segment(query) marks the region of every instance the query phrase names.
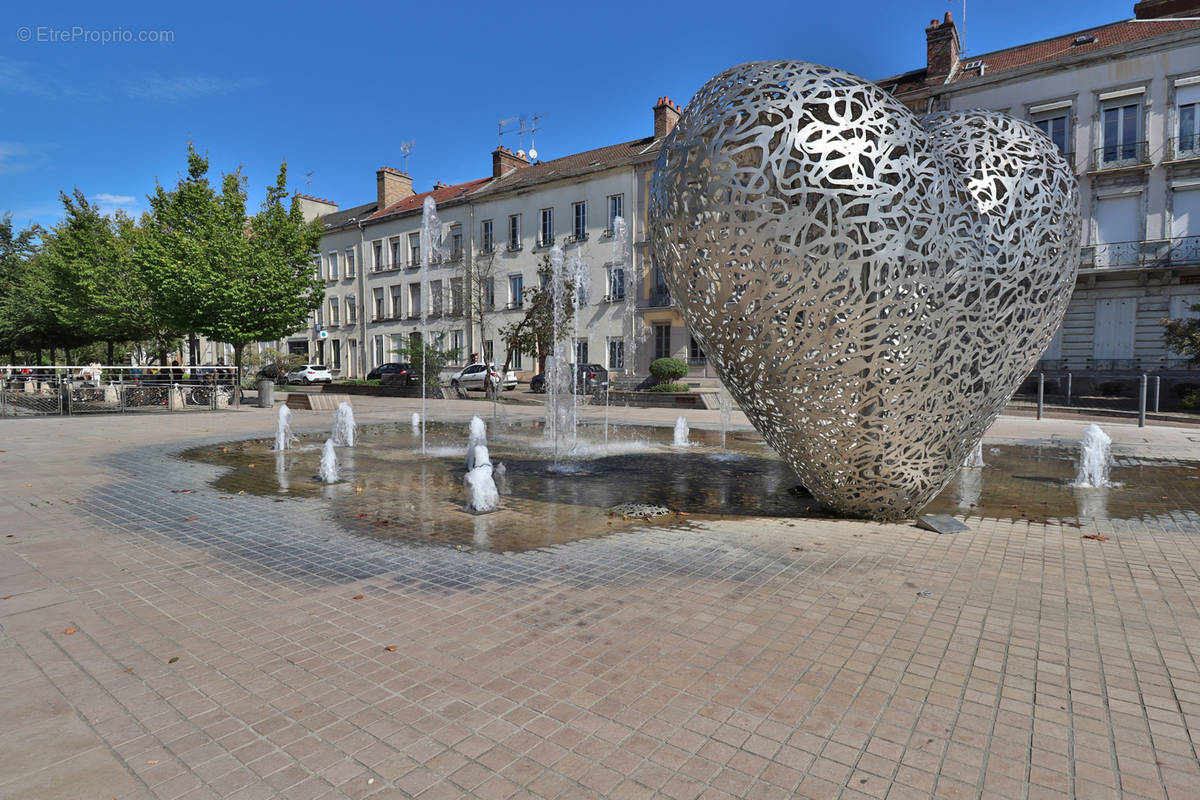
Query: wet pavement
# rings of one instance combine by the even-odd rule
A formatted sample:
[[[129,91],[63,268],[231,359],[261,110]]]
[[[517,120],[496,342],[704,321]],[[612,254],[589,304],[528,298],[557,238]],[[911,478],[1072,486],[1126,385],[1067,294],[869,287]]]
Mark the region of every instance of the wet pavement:
[[[183,450],[268,435],[274,424],[267,411],[95,424],[96,420],[16,421],[0,430],[0,698],[7,723],[0,732],[0,797],[236,798],[563,797],[764,798],[1077,797],[1188,798],[1200,797],[1200,762],[1192,732],[1200,729],[1200,551],[1191,463],[1200,452],[1193,430],[1112,428],[1120,482],[1089,515],[1066,479],[1081,425],[1001,420],[989,435],[978,501],[961,478],[943,497],[972,527],[945,537],[903,525],[739,513],[609,525],[603,504],[624,490],[653,495],[644,476],[685,466],[728,476],[677,489],[684,501],[702,505],[723,486],[766,485],[766,455],[721,461],[711,441],[684,452],[636,449],[639,469],[605,466],[575,476],[579,495],[570,496],[568,475],[554,474],[554,506],[600,513],[604,534],[562,538],[518,553],[489,536],[462,547],[448,533],[431,545],[420,540],[421,520],[455,511],[461,455],[440,454],[441,479],[388,488],[348,480],[329,489],[316,485],[301,455],[281,496],[273,458],[239,450],[257,485],[238,484],[227,468],[179,457]],[[374,525],[384,504],[370,498],[426,486],[430,497],[404,536]],[[412,412],[403,402],[356,402],[356,416],[368,425],[391,426]],[[440,418],[463,431],[479,403],[440,406]],[[318,442],[325,416],[297,414],[297,426]],[[1014,450],[1046,443],[1043,462]],[[555,517],[552,529],[573,529],[579,520]],[[658,413],[665,438],[675,414]],[[1058,519],[1041,510],[1042,501],[1063,509]],[[653,411],[629,416],[653,424]],[[513,493],[535,503],[532,488]]]

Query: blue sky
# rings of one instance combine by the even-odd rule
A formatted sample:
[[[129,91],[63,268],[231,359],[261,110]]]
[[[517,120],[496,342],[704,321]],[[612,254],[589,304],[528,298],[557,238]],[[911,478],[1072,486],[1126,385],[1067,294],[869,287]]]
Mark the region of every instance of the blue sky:
[[[187,141],[209,155],[214,173],[244,169],[254,206],[286,157],[292,189],[337,201],[343,208],[374,199],[376,168],[402,165],[401,143],[415,142],[407,164],[417,191],[488,175],[500,119],[543,113],[535,147],[543,160],[652,133],[652,103],[665,94],[683,105],[710,76],[739,62],[775,58],[800,58],[879,78],[924,65],[924,26],[949,11],[961,22],[963,2],[872,0],[839,3],[762,2],[426,3],[386,3],[291,3],[284,12],[251,3],[58,3],[53,9],[26,4],[8,10],[0,24],[0,212],[11,211],[17,224],[53,224],[61,215],[57,192],[77,187],[104,208],[141,212],[156,181],[173,186],[184,166]],[[966,51],[980,53],[1131,17],[1134,0],[967,0]],[[512,134],[505,145],[529,147]]]

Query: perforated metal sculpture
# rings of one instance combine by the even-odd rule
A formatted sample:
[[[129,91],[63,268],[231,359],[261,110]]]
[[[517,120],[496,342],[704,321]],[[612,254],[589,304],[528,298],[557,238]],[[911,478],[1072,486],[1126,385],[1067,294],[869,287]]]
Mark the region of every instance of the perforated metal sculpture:
[[[747,63],[716,76],[696,94],[662,147],[651,185],[650,228],[653,252],[685,321],[750,421],[791,465],[814,497],[842,513],[879,518],[910,517],[944,487],[1046,347],[1062,319],[1076,278],[1079,219],[1076,178],[1051,141],[1033,126],[996,112],[972,111],[915,116],[878,86],[845,72],[803,61]]]

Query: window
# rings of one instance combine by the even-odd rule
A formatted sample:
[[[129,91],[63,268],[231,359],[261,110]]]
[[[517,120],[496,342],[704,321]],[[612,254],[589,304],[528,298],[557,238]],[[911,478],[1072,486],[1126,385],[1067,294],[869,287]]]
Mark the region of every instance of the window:
[[[450,298],[451,308],[450,313],[455,316],[461,316],[464,312],[464,302],[463,281],[462,277],[450,278]]]
[[[402,257],[401,244],[400,237],[392,237],[389,239],[390,249],[390,257],[391,259],[389,267],[393,268],[399,268],[403,262]]]
[[[1141,100],[1131,101],[1128,97],[1104,105],[1101,112],[1102,134],[1102,145],[1101,164],[1108,165],[1140,161],[1143,148],[1140,139]]]
[[[613,301],[624,299],[625,295],[625,270],[621,267],[610,267],[608,274],[608,300]]]
[[[1068,145],[1068,116],[1063,113],[1055,116],[1048,116],[1035,120],[1034,124],[1047,135],[1063,154],[1069,152]]]
[[[420,243],[420,233],[410,233],[408,237],[410,259],[409,264],[410,267],[418,266],[421,262]]]
[[[452,330],[450,333],[450,349],[449,353],[453,361],[461,361],[464,348],[464,330]]]
[[[315,325],[319,328],[323,326],[323,310],[324,306],[322,305],[317,308],[315,312]]]
[[[654,336],[654,359],[671,357],[671,326],[668,324],[657,324],[653,326]]]
[[[623,338],[610,338],[608,341],[608,362],[607,367],[610,369],[624,369],[624,343]]]
[[[554,237],[553,216],[553,208],[546,208],[541,210],[541,229],[540,233],[539,246],[545,247],[552,246]]]
[[[420,283],[409,283],[409,308],[408,317],[411,319],[421,317],[423,312],[422,306],[421,287]]]
[[[671,304],[669,291],[661,268],[655,266],[653,269],[653,282],[650,294],[650,306],[655,307],[666,307]]]
[[[373,338],[373,366],[377,367],[385,363],[384,335],[375,335]]]
[[[575,346],[575,364],[585,364],[590,362],[589,355],[589,348],[588,339],[584,338],[576,339]]]
[[[403,286],[398,284],[391,287],[392,318],[398,319],[402,317],[402,302]]]
[[[573,234],[576,241],[583,241],[587,239],[587,213],[586,202],[573,203]]]
[[[512,369],[517,370],[523,369],[522,353],[519,348],[511,351],[511,365]]]
[[[376,272],[386,268],[386,264],[384,260],[384,246],[382,240],[373,242],[374,268]]]
[[[459,224],[451,228],[450,237],[451,242],[450,257],[450,261],[457,261],[461,259],[462,255],[462,229]]]
[[[354,277],[356,273],[356,268],[355,251],[351,248],[347,248],[345,251],[345,277],[348,278]]]
[[[435,280],[430,283],[430,297],[429,295],[430,306],[429,313],[433,316],[440,316],[444,313],[443,294],[443,284],[442,280]]]
[[[358,351],[358,342],[354,338],[347,341],[347,358],[346,373],[348,377],[354,377],[356,371],[358,359],[357,353]]]
[[[325,340],[319,338],[316,343],[316,356],[317,354],[316,364],[325,365]]]
[[[1176,157],[1194,157],[1200,154],[1200,82],[1182,86],[1176,85],[1176,96],[1178,127],[1178,138],[1174,153]]]
[[[494,241],[493,220],[482,220],[481,239],[481,250],[485,253],[491,253],[494,249]]]
[[[520,215],[509,215],[509,236],[508,249],[511,251],[517,251],[521,249],[521,234]]]
[[[691,336],[689,346],[688,363],[693,366],[704,365],[706,361],[705,355],[699,342]]]
[[[491,340],[486,340],[483,345],[483,359],[485,363],[491,364],[495,362],[494,349],[494,342]]]
[[[336,326],[340,324],[340,306],[338,298],[331,298],[329,302],[330,320],[330,326]]]
[[[314,273],[319,279],[322,275],[322,267],[321,258],[319,254],[313,257],[314,261]]]
[[[390,336],[391,343],[390,352],[396,356],[402,356],[406,347],[406,336],[403,334],[394,334]],[[420,338],[419,333],[410,339],[413,344],[419,344]],[[402,360],[408,360],[406,357]]]
[[[335,371],[341,369],[341,342],[336,339],[332,341],[332,367]]]
[[[334,252],[329,253],[327,258],[328,266],[328,280],[338,280],[339,276],[338,261],[338,254]]]
[[[356,298],[353,294],[345,297],[346,313],[347,322],[351,324],[356,323],[357,319],[357,309]]]
[[[617,217],[623,217],[623,194],[608,196],[608,229],[607,233],[614,236],[616,227],[615,222]]]
[[[486,310],[493,310],[495,307],[495,280],[489,277],[483,284],[482,290],[483,298],[483,303]]]
[[[374,320],[380,320],[386,318],[386,309],[384,293],[382,288],[375,288],[373,291],[373,296]]]
[[[523,276],[518,274],[509,276],[510,292],[510,308],[520,308],[523,304]]]

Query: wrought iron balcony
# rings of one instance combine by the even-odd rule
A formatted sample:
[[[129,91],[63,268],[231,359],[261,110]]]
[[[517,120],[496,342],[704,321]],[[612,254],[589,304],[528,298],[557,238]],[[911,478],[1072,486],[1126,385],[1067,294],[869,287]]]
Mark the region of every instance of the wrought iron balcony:
[[[671,304],[670,291],[665,287],[651,287],[648,305],[650,307],[669,307]]]
[[[385,262],[380,264],[376,264],[372,266],[371,271],[375,273],[395,271],[403,268],[403,264],[400,262]]]
[[[566,238],[566,243],[571,244],[587,241],[589,237],[587,230],[581,232],[577,232],[571,235]]]
[[[1148,142],[1142,141],[1109,145],[1094,149],[1092,167],[1093,171],[1123,168],[1145,165],[1149,162]]]
[[[508,252],[518,252],[522,250],[523,246],[521,242],[512,242],[510,241],[507,246]]]
[[[481,246],[480,251],[479,251],[481,255],[492,255],[495,251],[494,244],[485,244]]]
[[[1176,137],[1169,140],[1168,153],[1168,160],[1200,159],[1200,134],[1193,134],[1188,136]]]
[[[553,247],[555,243],[555,237],[553,236],[545,237],[547,236],[540,236],[537,241],[536,246],[540,248],[546,248]]]
[[[1125,269],[1135,267],[1158,269],[1182,266],[1200,265],[1200,235],[1165,239],[1144,240],[1087,245],[1081,249],[1081,269]]]
[[[689,367],[704,367],[708,361],[705,356],[689,356],[687,360]]]

